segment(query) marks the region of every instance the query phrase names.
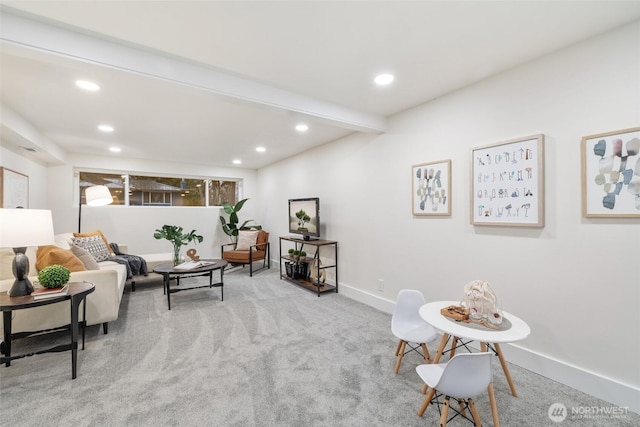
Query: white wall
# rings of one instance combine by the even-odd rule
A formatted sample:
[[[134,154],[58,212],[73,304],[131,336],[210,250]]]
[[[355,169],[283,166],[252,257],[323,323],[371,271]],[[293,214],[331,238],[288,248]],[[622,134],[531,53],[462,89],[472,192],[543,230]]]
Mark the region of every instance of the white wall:
[[[588,219],[581,217],[581,174],[580,145],[582,136],[640,126],[640,22],[554,54],[392,117],[388,132],[379,136],[356,134],[260,170],[258,182],[261,205],[269,205],[262,223],[276,235],[287,235],[286,199],[301,196],[320,196],[324,238],[339,240],[340,283],[346,294],[370,303],[376,296],[393,302],[400,288],[419,288],[428,300],[461,299],[463,285],[474,279],[488,280],[501,299],[505,310],[521,316],[532,328],[531,336],[509,352],[528,368],[640,412],[640,370],[637,359],[640,348],[638,328],[640,229],[638,219]],[[469,160],[471,148],[540,133],[546,137],[546,227],[528,228],[473,226],[469,223]],[[448,217],[411,217],[411,165],[445,159],[452,159],[452,215]],[[376,290],[379,277],[385,280],[384,293]]]

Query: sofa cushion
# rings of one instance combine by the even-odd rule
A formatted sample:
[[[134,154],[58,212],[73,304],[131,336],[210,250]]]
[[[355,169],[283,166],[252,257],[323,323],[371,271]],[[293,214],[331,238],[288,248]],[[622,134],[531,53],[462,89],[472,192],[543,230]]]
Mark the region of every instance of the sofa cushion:
[[[75,237],[85,237],[100,236],[104,242],[110,254],[114,253],[108,241],[100,229],[98,229],[91,232],[79,233],[74,232],[73,235]]]
[[[109,259],[110,255],[108,248],[103,239],[99,235],[95,235],[90,237],[74,237],[72,240],[73,244],[82,248],[88,251],[93,257],[96,262],[104,261]]]
[[[75,245],[71,245],[71,250],[74,255],[79,258],[82,263],[83,263],[86,270],[99,270],[100,267],[91,254],[85,249]]]
[[[71,240],[74,236],[73,237],[73,233],[65,233],[63,234],[58,234],[54,236],[55,240],[55,245],[63,249],[71,249]]]
[[[56,264],[61,265],[66,268],[71,272],[82,271],[86,270],[82,261],[78,258],[69,250],[62,249],[54,245],[50,245],[46,246],[39,246],[37,252],[36,267],[38,272],[48,266]]]
[[[246,230],[240,230],[238,236],[237,244],[236,246],[236,250],[243,251],[249,251],[250,247],[256,244],[258,233],[258,231]]]

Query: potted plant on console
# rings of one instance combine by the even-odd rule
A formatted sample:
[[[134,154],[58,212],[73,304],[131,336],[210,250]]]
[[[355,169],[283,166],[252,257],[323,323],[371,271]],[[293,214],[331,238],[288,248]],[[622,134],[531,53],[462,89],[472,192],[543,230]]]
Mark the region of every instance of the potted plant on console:
[[[173,244],[173,263],[175,267],[181,263],[180,250],[182,246],[194,241],[197,243],[201,243],[203,239],[202,235],[197,235],[195,229],[188,233],[184,233],[182,226],[164,225],[161,229],[155,229],[154,238],[159,239],[165,239]]]

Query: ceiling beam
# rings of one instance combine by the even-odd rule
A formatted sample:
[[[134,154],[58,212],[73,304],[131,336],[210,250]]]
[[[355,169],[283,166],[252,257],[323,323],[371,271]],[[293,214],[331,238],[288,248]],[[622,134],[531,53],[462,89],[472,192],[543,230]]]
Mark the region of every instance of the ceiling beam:
[[[378,134],[385,132],[387,128],[386,117],[355,110],[281,89],[206,66],[112,40],[30,19],[19,14],[8,13],[5,7],[0,15],[0,39],[5,42],[45,52],[120,70],[143,75],[203,90],[245,102],[293,112],[329,122],[336,126],[356,131]]]

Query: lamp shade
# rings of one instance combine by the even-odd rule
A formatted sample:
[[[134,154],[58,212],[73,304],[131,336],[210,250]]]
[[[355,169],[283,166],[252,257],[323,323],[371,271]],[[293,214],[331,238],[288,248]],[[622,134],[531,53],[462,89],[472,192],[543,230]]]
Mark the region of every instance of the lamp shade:
[[[28,209],[0,209],[0,247],[7,248],[12,248],[50,245],[55,244],[51,210]]]
[[[114,201],[109,190],[107,186],[101,185],[97,185],[90,187],[86,188],[85,192],[86,204],[90,206],[102,206],[110,204]]]

